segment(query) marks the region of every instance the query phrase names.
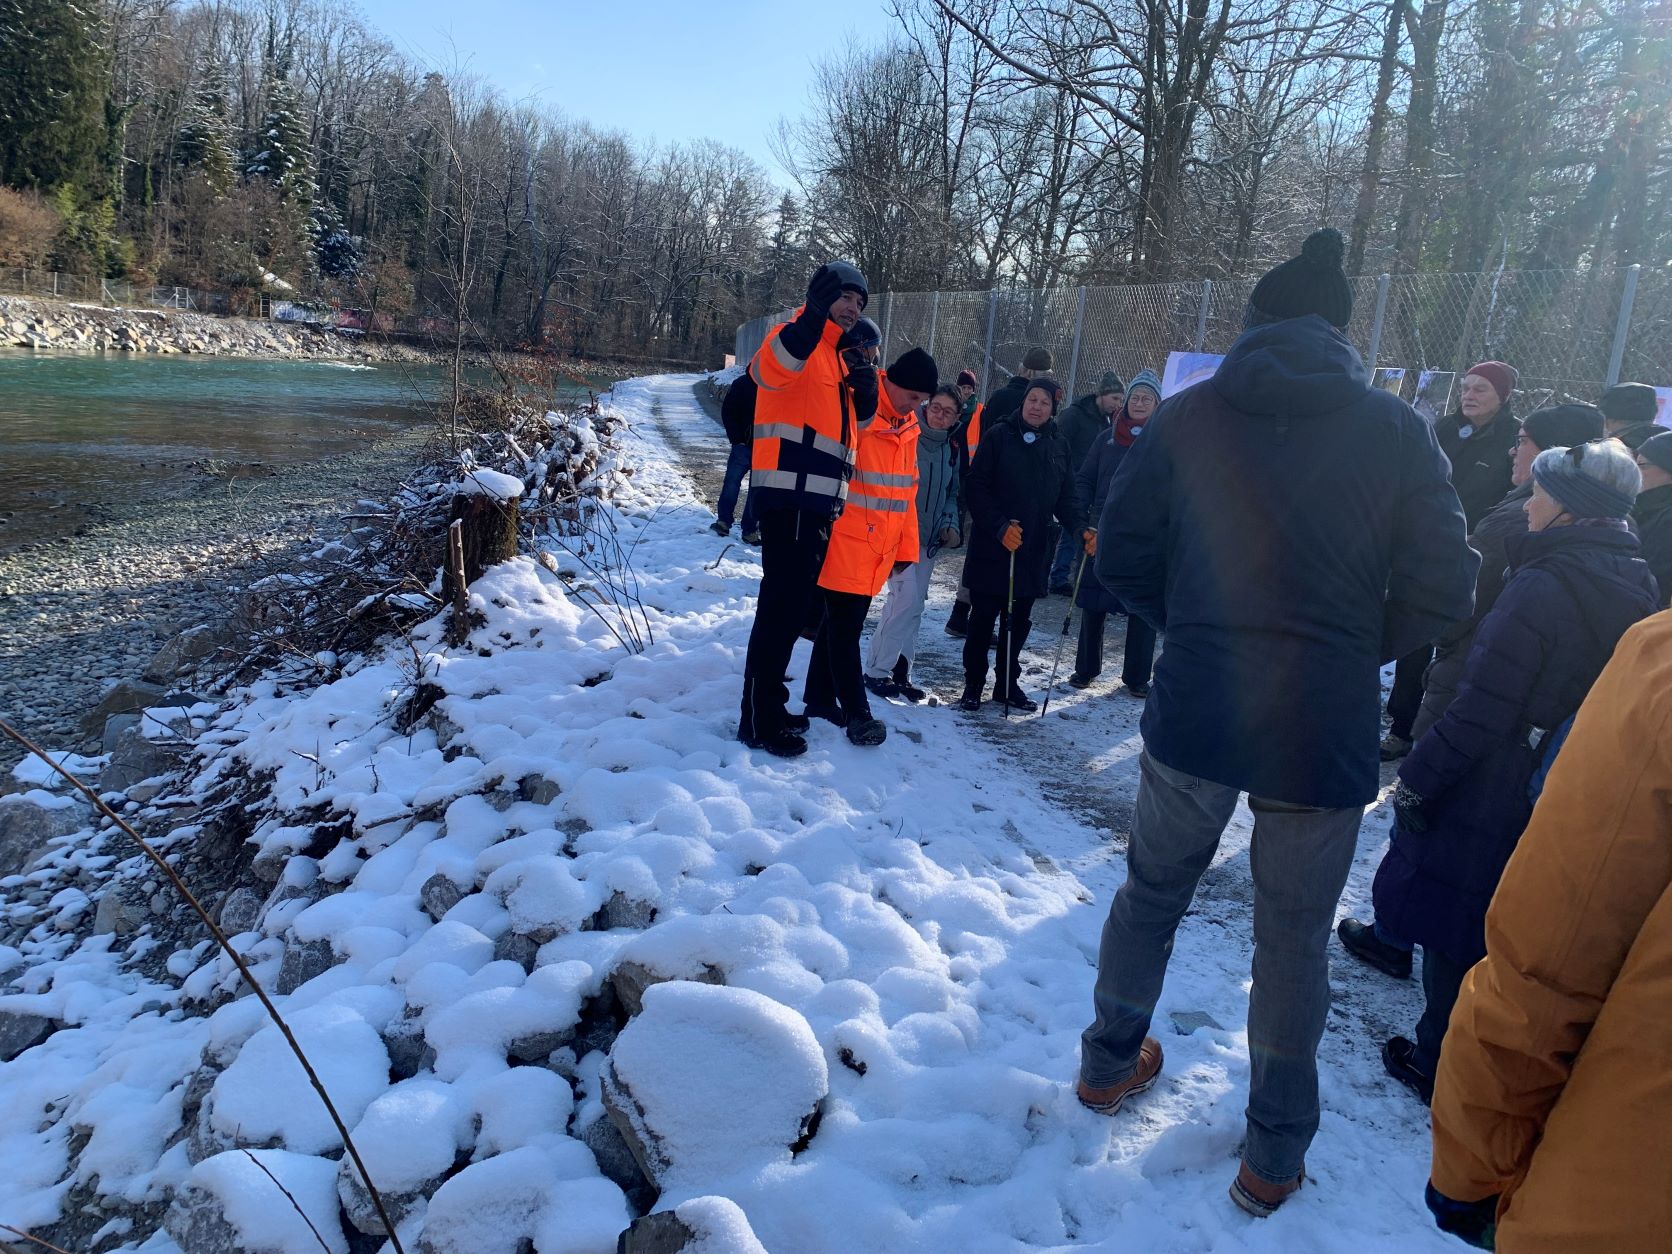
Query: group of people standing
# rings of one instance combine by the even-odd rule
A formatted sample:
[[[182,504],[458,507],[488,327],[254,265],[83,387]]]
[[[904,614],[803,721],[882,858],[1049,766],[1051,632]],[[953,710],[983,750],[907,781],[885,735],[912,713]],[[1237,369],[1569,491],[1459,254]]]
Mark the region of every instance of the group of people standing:
[[[1164,1050],[1149,1032],[1179,925],[1243,795],[1251,812],[1254,958],[1248,1025],[1251,1070],[1246,1137],[1230,1197],[1251,1215],[1269,1216],[1302,1186],[1320,1115],[1316,1054],[1329,1011],[1329,938],[1387,973],[1408,979],[1420,946],[1425,1009],[1413,1035],[1383,1043],[1386,1069],[1432,1104],[1435,1160],[1425,1200],[1442,1229],[1514,1253],[1660,1250],[1672,1225],[1672,1015],[1672,615],[1661,613],[1672,590],[1672,432],[1654,426],[1654,390],[1622,384],[1593,406],[1563,402],[1514,418],[1515,369],[1487,360],[1464,375],[1458,411],[1433,424],[1381,389],[1344,333],[1354,306],[1339,233],[1324,228],[1255,285],[1242,333],[1211,378],[1162,402],[1154,374],[1113,378],[1066,410],[1042,349],[982,407],[970,376],[941,388],[933,361],[915,349],[882,372],[843,349],[867,297],[859,272],[839,262],[820,269],[796,318],[774,331],[749,367],[758,394],[752,457],[764,572],[746,671],[740,738],[775,753],[801,753],[809,715],[843,723],[857,744],[881,742],[865,694],[914,693],[909,667],[935,556],[968,538],[962,589],[948,631],[965,636],[965,709],[987,700],[989,645],[997,634],[995,700],[1027,710],[1016,662],[1040,595],[1072,590],[1084,615],[1071,685],[1095,680],[1107,614],[1128,614],[1125,689],[1147,699],[1127,872],[1105,922],[1076,1090],[1085,1107],[1111,1116],[1161,1077]],[[1386,797],[1394,813],[1392,838],[1374,884],[1375,921],[1335,920],[1366,809]],[[817,623],[806,715],[785,712],[789,651]],[[886,583],[890,596],[863,666],[857,640],[871,599]],[[1388,734],[1382,735],[1381,668],[1397,661]],[[1386,795],[1381,762],[1404,759]]]

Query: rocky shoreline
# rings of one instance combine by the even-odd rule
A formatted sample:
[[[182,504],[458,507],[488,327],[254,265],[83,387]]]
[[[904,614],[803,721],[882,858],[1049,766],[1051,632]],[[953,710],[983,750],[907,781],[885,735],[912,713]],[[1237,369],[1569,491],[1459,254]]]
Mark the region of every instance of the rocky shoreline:
[[[342,530],[341,517],[358,499],[383,497],[416,463],[433,430],[422,424],[353,453],[284,468],[266,479],[229,484],[226,492],[117,509],[110,521],[80,534],[0,553],[0,712],[38,742],[56,748],[97,745],[97,730],[83,724],[112,684],[139,676],[161,648],[184,630],[225,616],[246,584],[275,564],[289,561]],[[21,752],[8,741],[0,745],[0,776],[20,759]],[[12,781],[0,777],[0,792]]]
[[[419,362],[432,360],[433,355],[419,347],[360,336],[351,337],[305,324],[243,318],[224,318],[183,311],[127,307],[115,308],[14,296],[0,296],[0,346],[46,351],[151,353],[165,355],[189,354]]]

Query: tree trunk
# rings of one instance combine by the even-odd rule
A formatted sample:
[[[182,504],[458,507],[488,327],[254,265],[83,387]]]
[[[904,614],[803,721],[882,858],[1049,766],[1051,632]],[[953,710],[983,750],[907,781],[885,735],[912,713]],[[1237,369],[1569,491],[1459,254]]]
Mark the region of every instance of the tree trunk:
[[[1350,239],[1346,270],[1355,277],[1362,272],[1368,238],[1376,211],[1389,112],[1388,105],[1395,85],[1401,32],[1410,0],[1392,0],[1384,35],[1376,89],[1366,136],[1365,154],[1357,202],[1350,229]]]

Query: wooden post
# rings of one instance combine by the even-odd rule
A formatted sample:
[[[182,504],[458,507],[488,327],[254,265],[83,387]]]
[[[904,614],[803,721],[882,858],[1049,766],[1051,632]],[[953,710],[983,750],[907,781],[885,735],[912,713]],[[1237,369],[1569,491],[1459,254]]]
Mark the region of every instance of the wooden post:
[[[452,588],[453,612],[448,631],[449,643],[456,647],[463,644],[469,633],[468,608],[468,585],[465,569],[463,534],[464,522],[462,518],[456,518],[449,526],[446,567],[448,578]]]

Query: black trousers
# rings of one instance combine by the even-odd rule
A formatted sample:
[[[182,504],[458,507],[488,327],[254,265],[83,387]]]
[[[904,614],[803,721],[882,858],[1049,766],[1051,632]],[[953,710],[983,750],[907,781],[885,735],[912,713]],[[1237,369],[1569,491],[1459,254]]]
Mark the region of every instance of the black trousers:
[[[1122,680],[1124,686],[1148,685],[1151,681],[1156,635],[1154,629],[1137,615],[1127,615]],[[1103,611],[1083,610],[1076,652],[1075,672],[1084,677],[1093,679],[1102,672],[1104,636],[1108,613]]]
[[[824,603],[824,614],[814,644],[803,695],[808,707],[838,708],[849,724],[871,718],[867,691],[864,687],[860,640],[873,598],[857,594],[820,589]]]
[[[1421,708],[1426,670],[1433,658],[1433,647],[1426,645],[1397,660],[1394,679],[1386,709],[1391,722],[1390,733],[1406,740],[1411,739],[1413,724]]]
[[[995,624],[998,632],[994,700],[1001,700],[1016,684],[1019,657],[1031,628],[1031,613],[1035,599],[1031,597],[1015,597],[1008,624],[1005,620],[1005,596],[972,590],[970,615],[963,653],[966,690],[979,693],[984,689],[988,673],[988,652],[994,641]]]
[[[829,542],[830,520],[824,517],[792,509],[766,511],[759,518],[763,570],[754,621],[747,649],[739,728],[740,737],[768,736],[782,728],[789,694],[784,680],[795,644],[818,598],[817,581]]]
[[[1426,1005],[1416,1027],[1416,1048],[1413,1062],[1431,1078],[1436,1074],[1443,1041],[1463,980],[1471,967],[1460,964],[1425,944],[1422,948],[1422,966],[1421,981]]]

